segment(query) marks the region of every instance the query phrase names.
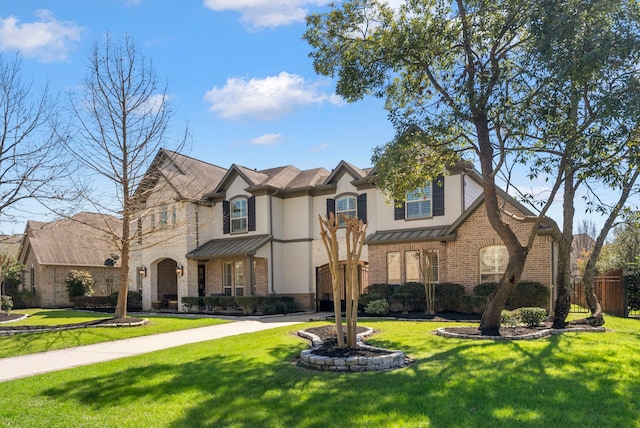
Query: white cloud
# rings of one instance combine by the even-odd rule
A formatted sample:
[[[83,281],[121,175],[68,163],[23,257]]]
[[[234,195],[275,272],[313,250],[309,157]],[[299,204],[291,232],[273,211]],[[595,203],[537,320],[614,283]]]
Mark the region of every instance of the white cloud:
[[[282,72],[276,76],[271,76],[261,79],[256,78],[248,80],[241,78],[233,77],[228,79],[225,86],[221,88],[216,87],[205,93],[204,99],[212,104],[209,110],[217,114],[223,119],[233,119],[254,118],[262,120],[271,120],[289,113],[301,107],[328,102],[338,105],[342,103],[342,99],[334,94],[328,95],[320,92],[321,83],[316,82],[312,83],[306,81],[302,76]]]
[[[268,133],[250,140],[249,143],[253,145],[274,145],[282,142],[282,135],[277,133]]]
[[[312,147],[310,151],[313,152],[318,152],[326,150],[330,147],[328,143],[323,143],[316,146]]]
[[[19,24],[17,17],[11,16],[4,18],[0,18],[0,51],[17,50],[25,57],[37,58],[42,62],[49,62],[65,60],[68,55],[70,42],[79,41],[82,28],[73,22],[65,22],[56,20],[50,10],[36,10],[35,15],[39,18],[37,22]]]
[[[235,11],[241,13],[241,21],[256,29],[271,28],[303,21],[308,13],[306,6],[321,6],[329,3],[329,0],[204,0],[204,6],[215,11]]]

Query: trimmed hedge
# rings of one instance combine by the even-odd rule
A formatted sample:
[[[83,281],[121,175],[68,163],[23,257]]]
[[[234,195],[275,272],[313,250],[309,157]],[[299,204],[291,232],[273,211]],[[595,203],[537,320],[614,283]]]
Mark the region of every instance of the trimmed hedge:
[[[529,281],[520,281],[517,285],[514,293],[508,297],[504,309],[511,310],[522,307],[547,307],[549,302],[549,288],[539,282]],[[473,295],[488,297],[496,288],[498,284],[495,282],[477,284],[473,290]]]
[[[245,314],[261,313],[265,315],[278,314],[284,314],[297,311],[298,309],[294,298],[290,296],[222,296],[196,297],[185,296],[181,298],[182,305],[188,309],[197,308],[201,311],[232,310],[240,310]]]
[[[117,306],[118,293],[117,291],[108,296],[81,296],[73,298],[72,300],[76,307],[91,309],[111,309]],[[137,311],[142,309],[142,295],[136,291],[129,290],[127,294],[127,310],[133,310]]]

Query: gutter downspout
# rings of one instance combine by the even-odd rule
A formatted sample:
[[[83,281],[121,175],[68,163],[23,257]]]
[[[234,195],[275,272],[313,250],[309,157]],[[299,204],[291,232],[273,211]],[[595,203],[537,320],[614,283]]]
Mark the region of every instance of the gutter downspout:
[[[274,246],[273,237],[273,205],[272,201],[273,193],[270,193],[268,201],[269,209],[269,231],[268,229],[269,234],[272,238],[270,241],[270,260],[269,267],[270,273],[269,273],[271,285],[271,293],[276,294],[275,290],[274,277],[275,279],[274,270],[274,249],[273,244]]]

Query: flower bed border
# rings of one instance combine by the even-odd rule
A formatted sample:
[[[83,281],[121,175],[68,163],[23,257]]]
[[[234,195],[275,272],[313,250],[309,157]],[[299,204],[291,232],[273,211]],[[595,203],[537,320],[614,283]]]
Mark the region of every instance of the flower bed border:
[[[338,372],[356,372],[379,371],[386,371],[404,367],[407,363],[407,359],[402,351],[396,350],[388,350],[368,345],[362,343],[362,338],[371,335],[374,330],[368,327],[366,331],[357,335],[356,347],[389,352],[388,354],[371,357],[367,356],[333,357],[317,355],[312,352],[317,349],[323,346],[324,342],[316,335],[304,330],[299,331],[298,335],[311,341],[312,349],[303,350],[298,361],[298,365],[305,368],[316,370]]]

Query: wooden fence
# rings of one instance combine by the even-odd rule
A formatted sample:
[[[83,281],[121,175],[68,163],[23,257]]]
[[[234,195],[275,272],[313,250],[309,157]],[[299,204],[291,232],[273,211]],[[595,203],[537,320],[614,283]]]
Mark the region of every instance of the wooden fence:
[[[629,312],[627,296],[627,286],[623,269],[619,269],[598,275],[594,281],[594,291],[602,307],[603,312],[617,316],[626,317],[630,316]],[[589,310],[586,304],[586,300],[583,285],[579,279],[574,279],[571,295],[571,304],[572,312],[577,312],[588,313]]]

